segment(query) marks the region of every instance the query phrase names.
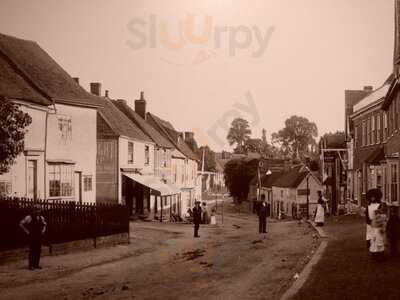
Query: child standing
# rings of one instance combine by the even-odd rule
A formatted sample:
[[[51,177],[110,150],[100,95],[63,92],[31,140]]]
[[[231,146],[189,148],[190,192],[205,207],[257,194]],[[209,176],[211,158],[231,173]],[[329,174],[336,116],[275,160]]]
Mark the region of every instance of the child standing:
[[[382,261],[384,258],[384,252],[385,248],[384,244],[384,240],[386,224],[387,219],[384,210],[381,208],[375,210],[375,216],[371,223],[371,232],[370,251],[371,255],[375,260]]]

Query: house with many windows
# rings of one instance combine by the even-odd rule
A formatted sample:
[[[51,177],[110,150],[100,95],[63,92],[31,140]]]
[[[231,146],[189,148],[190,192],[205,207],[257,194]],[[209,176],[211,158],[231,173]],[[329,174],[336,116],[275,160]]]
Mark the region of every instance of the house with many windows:
[[[172,183],[180,189],[181,193],[178,198],[172,199],[173,212],[182,216],[186,212],[188,208],[194,206],[195,199],[200,200],[201,192],[201,177],[197,174],[199,159],[197,156],[190,148],[185,141],[185,135],[182,133],[177,131],[170,122],[166,121],[151,113],[147,113],[147,119],[151,125],[155,128],[175,146],[172,156],[171,164],[172,168]]]
[[[43,111],[35,110],[31,112],[34,119],[41,119],[32,123],[32,130],[35,136],[31,143],[27,143],[27,150],[24,154],[27,168],[26,175],[20,173],[18,177],[27,176],[27,196],[34,198],[42,198],[57,201],[61,200],[66,201],[95,202],[96,198],[95,182],[96,166],[96,122],[97,108],[102,105],[97,98],[86,91],[73,79],[35,42],[4,35],[0,35],[0,53],[36,92],[52,103]],[[31,139],[28,134],[27,139]],[[21,168],[18,172],[23,172]]]
[[[390,83],[393,77],[391,75],[382,86],[370,93],[353,106],[353,112],[349,118],[348,140],[349,158],[348,157],[347,186],[348,194],[351,202],[358,207],[367,205],[365,196],[368,189],[375,188],[380,188],[382,191],[385,202],[390,198],[390,193],[388,190],[388,181],[392,178],[386,155],[387,142],[390,137],[390,127],[394,119],[389,120],[390,117],[386,111],[382,110],[382,106],[385,100],[385,97],[390,87]]]

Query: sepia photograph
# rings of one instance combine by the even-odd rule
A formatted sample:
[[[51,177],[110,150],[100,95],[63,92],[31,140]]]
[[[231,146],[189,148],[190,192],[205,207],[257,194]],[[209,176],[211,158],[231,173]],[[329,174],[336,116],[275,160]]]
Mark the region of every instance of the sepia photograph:
[[[161,300],[396,300],[400,296],[400,0],[0,0],[0,300],[112,300],[116,299]]]

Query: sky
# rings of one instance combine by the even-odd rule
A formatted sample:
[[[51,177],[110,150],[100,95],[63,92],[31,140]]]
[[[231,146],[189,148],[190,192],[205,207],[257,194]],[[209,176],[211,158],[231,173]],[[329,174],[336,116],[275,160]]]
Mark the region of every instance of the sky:
[[[228,127],[233,118],[241,117],[249,121],[254,137],[261,137],[262,128],[267,129],[267,138],[284,126],[285,119],[293,115],[301,115],[316,123],[320,134],[344,129],[344,90],[349,89],[362,89],[364,85],[381,86],[392,70],[394,23],[394,5],[393,0],[163,0],[91,0],[69,1],[37,0],[33,1],[13,0],[0,0],[0,32],[18,37],[35,41],[57,61],[73,77],[79,77],[81,86],[89,90],[89,82],[101,82],[103,91],[108,89],[110,98],[129,100],[132,104],[143,90],[148,110],[169,121],[180,131],[194,131],[199,144],[208,144],[215,150],[230,149],[226,139]]]

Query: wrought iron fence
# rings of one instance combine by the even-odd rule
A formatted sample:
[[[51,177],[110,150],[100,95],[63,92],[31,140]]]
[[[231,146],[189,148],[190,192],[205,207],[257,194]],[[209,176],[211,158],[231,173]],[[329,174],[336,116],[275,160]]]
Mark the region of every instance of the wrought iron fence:
[[[26,236],[19,226],[21,220],[32,212],[32,208],[37,205],[41,207],[43,215],[47,223],[47,230],[44,236],[44,244],[48,245],[115,234],[122,233],[129,233],[129,213],[127,207],[122,205],[108,204],[93,204],[69,202],[42,200],[35,200],[26,198],[8,197],[0,197],[0,250],[13,249],[26,245]]]

